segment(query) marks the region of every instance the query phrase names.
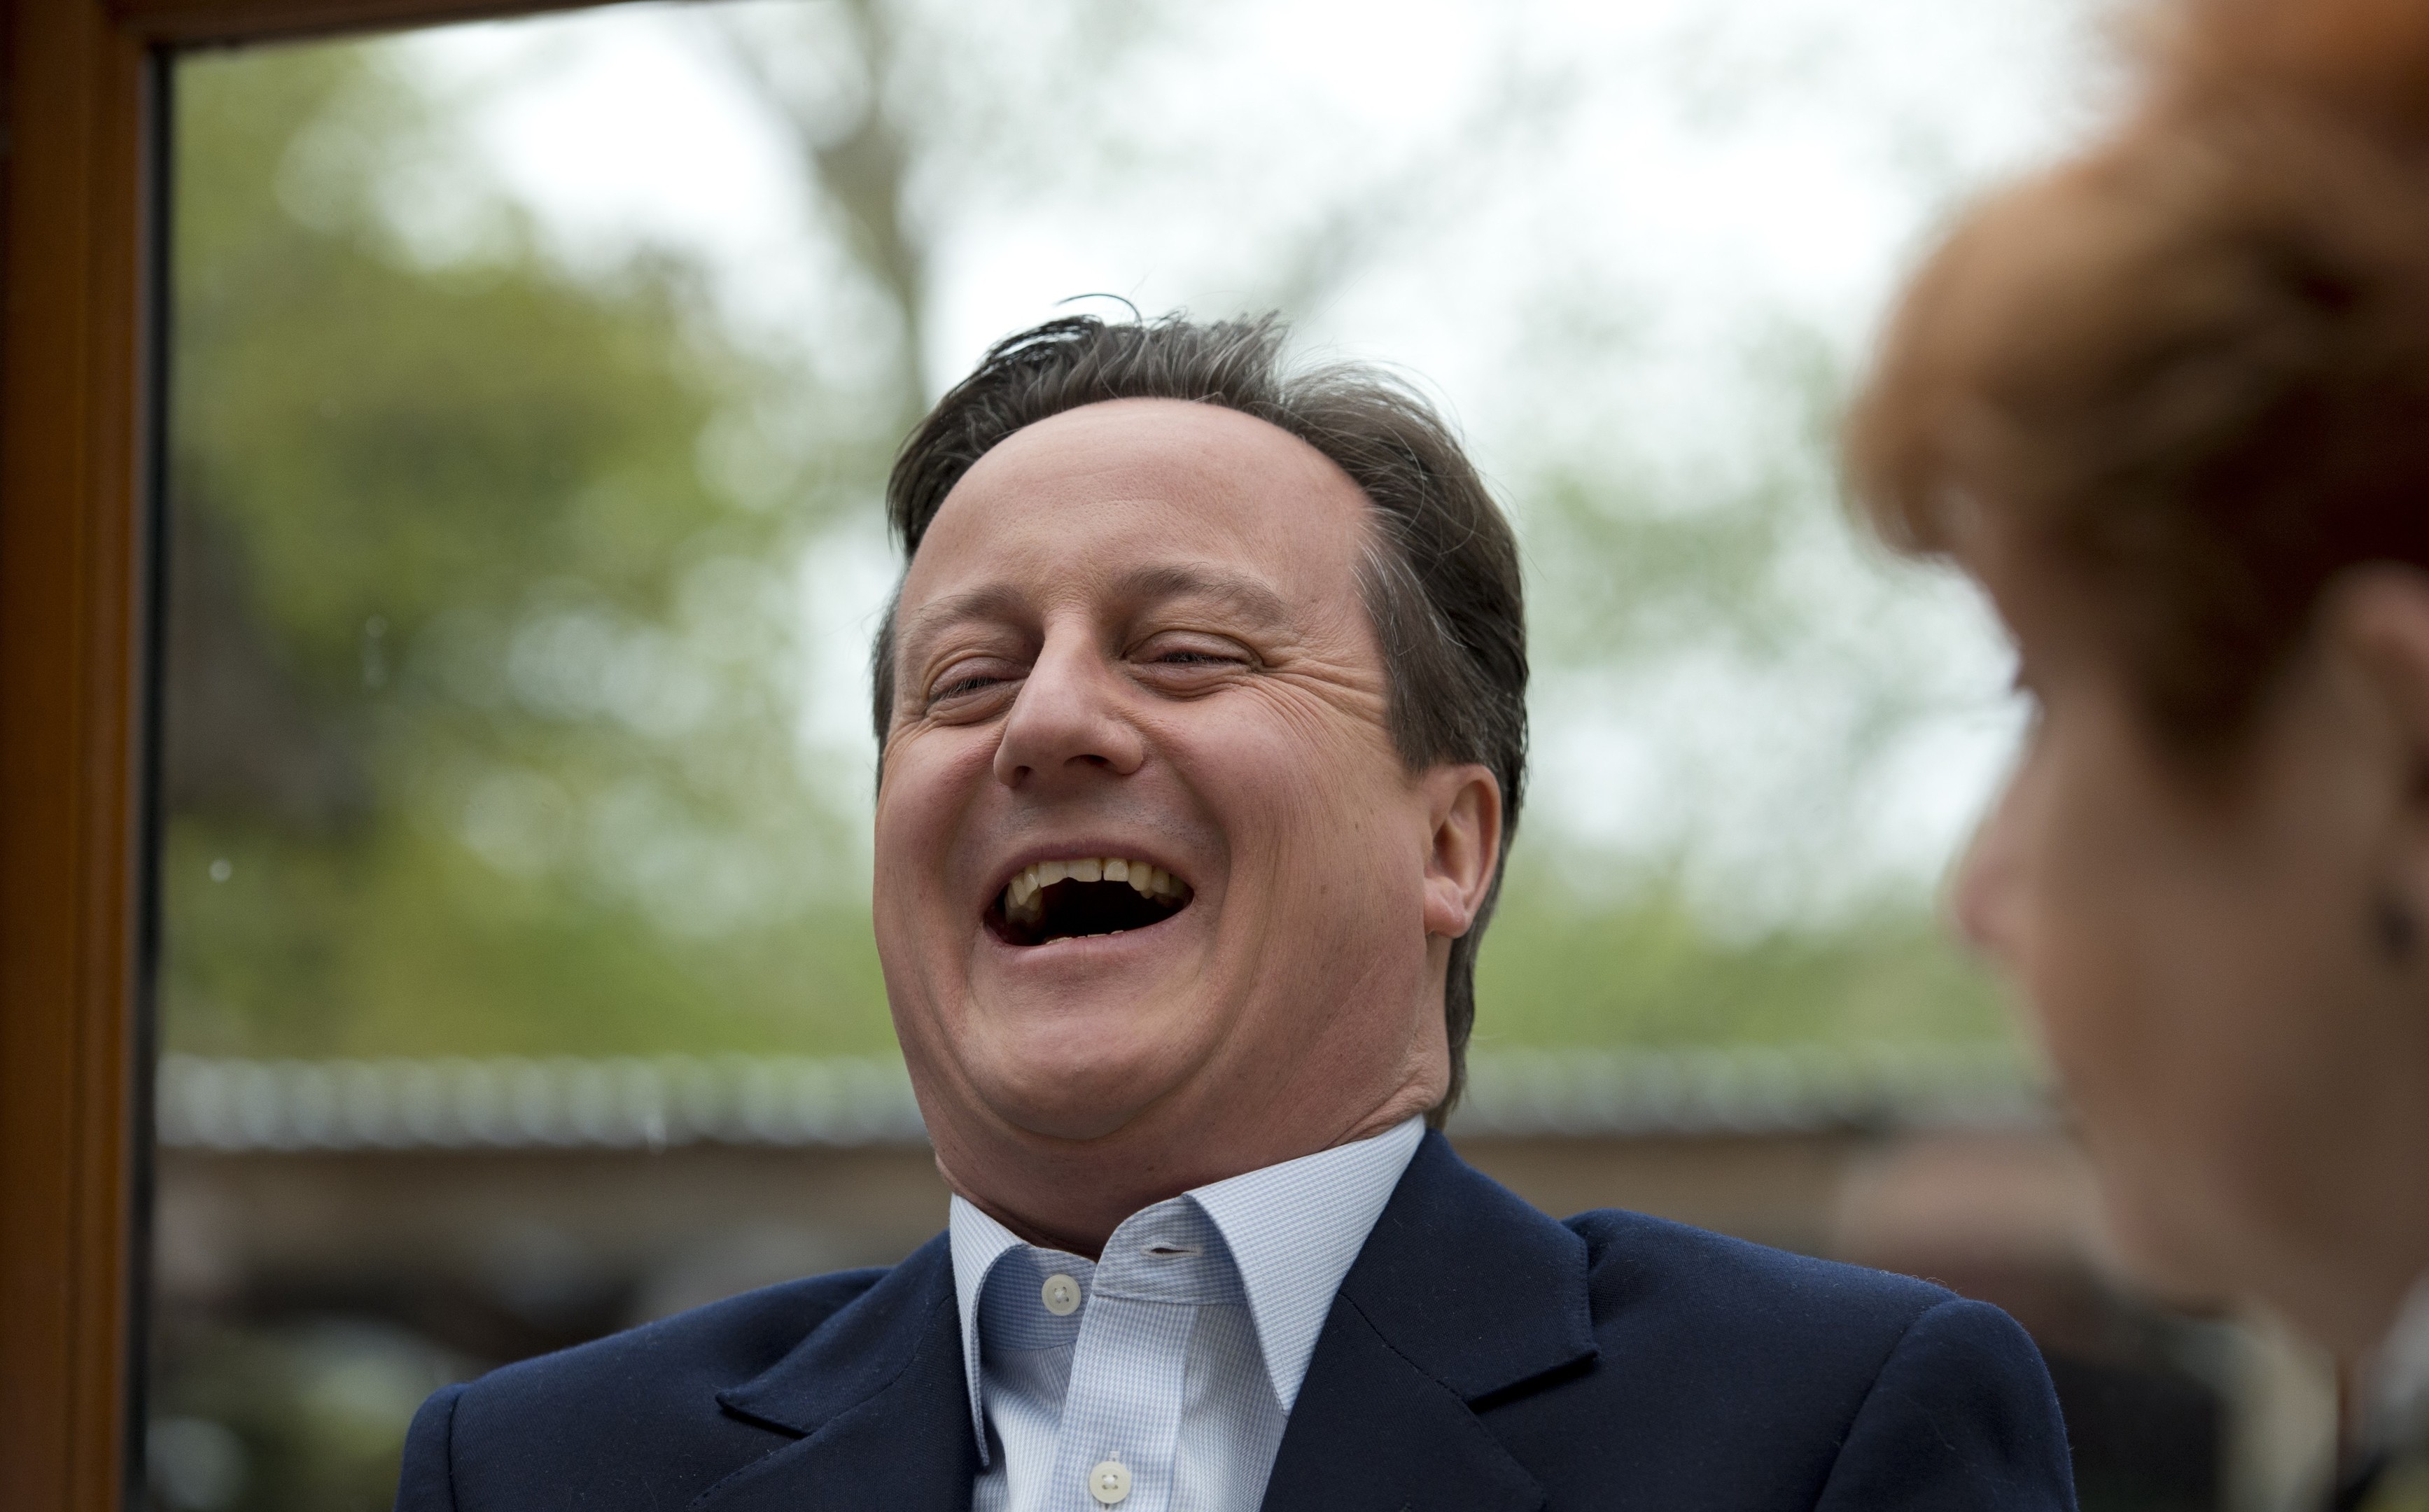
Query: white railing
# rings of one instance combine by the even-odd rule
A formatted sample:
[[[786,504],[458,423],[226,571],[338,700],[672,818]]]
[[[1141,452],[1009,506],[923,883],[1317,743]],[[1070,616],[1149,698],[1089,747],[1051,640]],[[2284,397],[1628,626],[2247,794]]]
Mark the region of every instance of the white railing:
[[[923,1142],[924,1131],[903,1066],[893,1058],[718,1057],[274,1060],[164,1056],[157,1086],[157,1127],[168,1147],[224,1151],[559,1148],[653,1149],[697,1143],[785,1146],[862,1146]],[[1474,1055],[1468,1093],[1451,1122],[1452,1133],[1474,1137],[1710,1136],[2031,1122],[2045,1116],[2043,1096],[2016,1056],[2002,1047],[1499,1051]]]
[[[1475,1136],[1636,1136],[1791,1133],[1850,1129],[2027,1124],[2047,1118],[2047,1103],[2039,1081],[2015,1051],[1995,1046],[1735,1048],[1676,1050],[1501,1050],[1472,1056],[1468,1092],[1449,1123],[1452,1133]]]
[[[573,1059],[254,1060],[170,1055],[160,1064],[155,1114],[160,1140],[166,1145],[223,1150],[547,1148],[656,1148],[698,1142],[781,1145],[858,1145],[923,1142],[924,1132],[902,1064],[892,1059],[754,1057]]]

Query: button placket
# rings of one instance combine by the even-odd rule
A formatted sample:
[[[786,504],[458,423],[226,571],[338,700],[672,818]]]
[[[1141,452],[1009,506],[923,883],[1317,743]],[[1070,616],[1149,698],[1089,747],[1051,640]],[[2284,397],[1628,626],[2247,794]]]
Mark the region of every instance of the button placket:
[[[1080,1313],[1066,1323],[1078,1331],[1059,1431],[1051,1505],[1127,1512],[1171,1512],[1174,1461],[1187,1376],[1189,1341],[1202,1305],[1239,1300],[1236,1275],[1211,1274],[1219,1239],[1183,1197],[1133,1217],[1109,1237],[1100,1259],[1084,1274]]]

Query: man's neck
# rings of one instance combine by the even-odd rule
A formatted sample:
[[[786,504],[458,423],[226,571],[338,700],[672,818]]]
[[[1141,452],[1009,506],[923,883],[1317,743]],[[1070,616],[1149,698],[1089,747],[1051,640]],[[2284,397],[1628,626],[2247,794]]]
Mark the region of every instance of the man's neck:
[[[938,1170],[951,1190],[1028,1243],[1097,1260],[1107,1240],[1124,1220],[1146,1208],[1215,1182],[1380,1135],[1429,1109],[1434,1097],[1425,1086],[1410,1086],[1334,1130],[1297,1140],[1244,1145],[1229,1161],[1215,1157],[1205,1142],[1135,1138],[1128,1129],[1087,1142],[1057,1141],[1014,1130],[1002,1140],[985,1142],[976,1158],[949,1153],[949,1142],[938,1142]]]

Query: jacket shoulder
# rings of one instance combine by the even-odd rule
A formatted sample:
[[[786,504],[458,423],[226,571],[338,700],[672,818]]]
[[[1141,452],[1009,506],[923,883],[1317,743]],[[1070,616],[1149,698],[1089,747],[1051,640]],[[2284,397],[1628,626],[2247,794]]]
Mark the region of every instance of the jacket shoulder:
[[[1903,1509],[1951,1505],[2051,1512],[2073,1505],[2062,1427],[2037,1350],[2007,1315],[1927,1282],[1784,1252],[1635,1213],[1595,1210],[1566,1221],[1586,1249],[1586,1300],[1597,1355],[1580,1371],[1486,1408],[1495,1433],[1545,1486],[1552,1504],[1610,1504],[1666,1509],[1762,1505]]]
[[[874,1286],[888,1274],[884,1267],[834,1273],[761,1288],[552,1354],[504,1366],[472,1383],[472,1392],[485,1407],[502,1406],[513,1400],[546,1408],[565,1397],[595,1405],[600,1391],[626,1383],[687,1392],[700,1382],[710,1391],[765,1372],[834,1314]]]
[[[1779,1342],[1783,1328],[1793,1335],[1814,1327],[1845,1340],[1860,1335],[1887,1349],[1923,1314],[1956,1298],[1946,1289],[1926,1281],[1793,1253],[1634,1212],[1602,1209],[1576,1215],[1564,1224],[1586,1242],[1590,1298],[1597,1325],[1627,1314],[1660,1313],[1683,1330],[1751,1333]]]
[[[888,1272],[875,1269],[837,1273],[761,1289],[551,1355],[509,1365],[434,1397],[415,1422],[406,1448],[398,1508],[447,1508],[461,1512],[539,1504],[549,1487],[586,1487],[602,1504],[676,1504],[783,1441],[720,1409],[716,1393],[766,1372],[840,1310],[880,1282]]]

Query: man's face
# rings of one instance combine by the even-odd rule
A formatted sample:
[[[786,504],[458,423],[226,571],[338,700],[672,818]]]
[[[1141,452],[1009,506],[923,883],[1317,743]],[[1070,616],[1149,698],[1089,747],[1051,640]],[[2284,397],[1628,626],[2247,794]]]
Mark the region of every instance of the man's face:
[[[898,608],[895,698],[876,819],[874,921],[895,1019],[942,1161],[965,1188],[1006,1142],[1033,1151],[1161,1129],[1165,1188],[1324,1147],[1397,1094],[1412,1111],[1438,1099],[1448,1074],[1441,1011],[1448,937],[1464,930],[1479,891],[1456,848],[1498,843],[1498,797],[1479,767],[1408,772],[1388,735],[1385,666],[1358,587],[1371,504],[1326,457],[1274,426],[1211,404],[1124,400],[1064,413],[1019,432],[984,455],[945,500],[908,572]]]

